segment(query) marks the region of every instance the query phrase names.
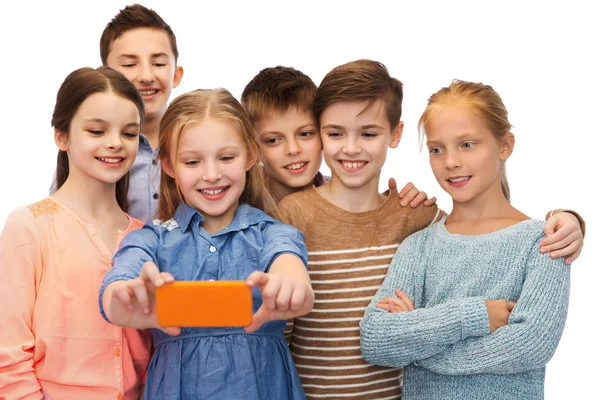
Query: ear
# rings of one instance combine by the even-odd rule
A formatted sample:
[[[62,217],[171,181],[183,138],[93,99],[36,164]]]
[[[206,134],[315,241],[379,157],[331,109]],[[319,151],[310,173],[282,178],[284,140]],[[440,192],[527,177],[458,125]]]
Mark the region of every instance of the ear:
[[[183,68],[181,66],[177,66],[175,70],[174,76],[173,79],[173,88],[174,88],[178,87],[182,79],[184,72]]]
[[[169,176],[174,179],[175,179],[175,175],[173,167],[171,161],[168,159],[161,159],[161,166],[163,171]]]
[[[501,140],[501,145],[500,160],[505,161],[509,158],[513,151],[515,142],[515,138],[513,134],[509,131]]]
[[[403,121],[400,121],[392,133],[392,139],[389,146],[391,148],[396,148],[400,142],[403,131],[404,124]]]
[[[260,154],[260,152],[257,145],[256,144],[252,144],[249,148],[247,164],[246,165],[246,171],[249,171],[256,163],[259,158]]]
[[[68,134],[65,133],[56,129],[54,131],[54,139],[56,144],[59,149],[63,151],[67,151],[68,149]]]

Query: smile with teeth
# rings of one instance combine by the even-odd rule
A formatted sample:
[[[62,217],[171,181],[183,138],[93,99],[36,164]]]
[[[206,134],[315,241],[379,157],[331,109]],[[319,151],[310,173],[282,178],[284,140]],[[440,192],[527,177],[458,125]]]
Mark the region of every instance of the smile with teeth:
[[[345,168],[350,169],[355,169],[359,168],[363,166],[368,162],[364,161],[340,161]]]
[[[303,168],[307,163],[308,162],[298,162],[300,163],[296,163],[285,166],[284,168],[292,170],[295,170]]]
[[[107,163],[118,163],[123,161],[125,159],[122,157],[96,157],[99,161]]]
[[[198,190],[203,194],[210,195],[215,195],[219,194],[223,192],[229,188],[229,186],[227,186],[222,188],[216,189],[202,189]]]
[[[143,96],[148,96],[153,95],[157,93],[158,93],[158,89],[138,89],[139,93]]]
[[[450,178],[447,180],[452,183],[460,183],[465,181],[469,179],[472,176],[464,176],[460,177]]]

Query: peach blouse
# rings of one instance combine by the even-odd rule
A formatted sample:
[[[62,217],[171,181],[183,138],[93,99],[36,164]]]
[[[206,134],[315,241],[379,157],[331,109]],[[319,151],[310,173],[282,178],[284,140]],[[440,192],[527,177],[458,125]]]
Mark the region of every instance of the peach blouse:
[[[93,226],[81,221],[74,213],[48,198],[28,207],[17,208],[8,218],[0,239],[0,399],[42,399],[44,395],[52,400],[87,399],[138,399],[139,388],[149,363],[151,340],[148,332],[121,328],[108,323],[100,316],[98,300],[99,291],[104,275],[111,267],[112,251],[108,249]],[[142,222],[129,217],[129,227],[124,231],[119,231],[119,242],[128,233],[143,226]]]

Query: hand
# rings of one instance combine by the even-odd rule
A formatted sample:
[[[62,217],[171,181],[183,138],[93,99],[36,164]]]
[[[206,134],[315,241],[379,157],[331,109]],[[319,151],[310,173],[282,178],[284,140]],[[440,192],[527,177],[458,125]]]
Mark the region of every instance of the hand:
[[[245,332],[250,333],[255,331],[266,322],[274,320],[284,320],[308,313],[312,310],[314,299],[314,294],[310,283],[279,274],[270,274],[259,271],[254,271],[247,279],[247,284],[251,287],[257,286],[262,294],[263,302],[261,306],[253,316],[252,322],[249,326],[245,327]]]
[[[498,327],[504,326],[508,324],[508,319],[515,305],[515,302],[510,302],[503,300],[486,300],[485,303],[488,311],[488,315],[490,326],[490,333],[493,333]]]
[[[389,297],[379,300],[375,307],[394,313],[412,311],[415,309],[413,301],[402,291],[400,289],[396,289],[395,292],[397,298]]]
[[[430,206],[436,204],[436,200],[435,196],[430,199],[427,198],[427,194],[423,191],[419,191],[413,184],[409,182],[404,187],[399,193],[399,198],[402,200],[401,203],[402,206],[410,205],[411,208],[415,208],[422,203],[425,206]],[[394,178],[390,178],[389,183],[389,187],[390,191],[397,189],[397,185]]]
[[[570,264],[579,257],[583,246],[583,234],[577,217],[571,213],[567,212],[559,212],[550,217],[546,222],[544,226],[544,232],[546,236],[540,243],[540,249],[541,253],[551,252],[550,255],[551,258],[557,258],[569,256],[565,262]]]
[[[114,285],[111,292],[110,311],[111,315],[118,314],[127,321],[125,325],[139,329],[152,328],[158,328],[171,335],[178,335],[180,332],[180,328],[168,327],[170,328],[164,328],[159,325],[156,318],[155,295],[156,288],[175,281],[170,273],[164,272],[160,272],[157,266],[152,262],[146,262],[142,268],[139,277],[131,280],[115,282],[109,286]]]

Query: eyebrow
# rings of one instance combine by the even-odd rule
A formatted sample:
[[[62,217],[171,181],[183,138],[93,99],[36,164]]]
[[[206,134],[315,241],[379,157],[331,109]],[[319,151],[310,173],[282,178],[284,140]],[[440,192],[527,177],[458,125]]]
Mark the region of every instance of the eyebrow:
[[[120,54],[122,55],[118,56],[118,59],[123,58],[127,58],[136,59],[140,58],[136,55],[134,54]],[[168,54],[163,52],[159,52],[161,53],[155,53],[151,54],[151,58],[168,57]]]
[[[322,127],[322,129],[327,129],[327,128],[340,130],[344,130],[346,129],[342,126],[334,124],[327,124]]]
[[[311,122],[312,123],[307,123],[295,129],[296,132],[305,130],[308,128],[316,128],[315,124]],[[282,134],[282,132],[278,130],[270,130],[268,131],[264,131],[259,133],[260,138],[261,137],[266,135],[277,134]]]
[[[367,124],[369,125],[365,125],[361,126],[361,129],[384,129],[383,127],[376,124]]]
[[[190,154],[193,155],[200,154],[202,150],[194,149],[185,149],[183,150],[178,152],[177,155],[179,157]],[[217,149],[216,153],[221,153],[227,151],[239,151],[243,150],[239,147],[228,145],[227,145]]]
[[[83,122],[93,122],[105,124],[110,124],[109,122],[100,118],[95,117],[91,117],[84,120]],[[136,122],[131,122],[127,124],[126,123],[125,127],[135,127],[139,128],[140,126],[140,124]]]

